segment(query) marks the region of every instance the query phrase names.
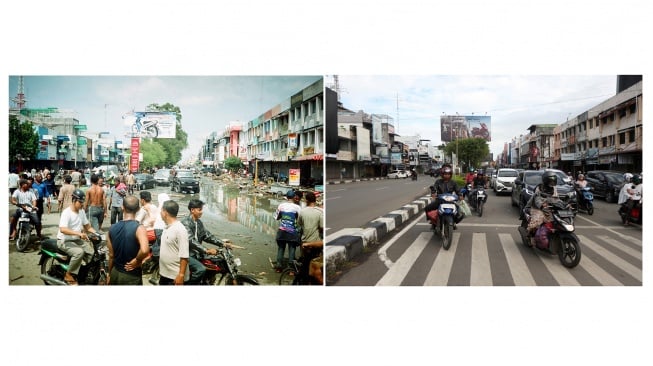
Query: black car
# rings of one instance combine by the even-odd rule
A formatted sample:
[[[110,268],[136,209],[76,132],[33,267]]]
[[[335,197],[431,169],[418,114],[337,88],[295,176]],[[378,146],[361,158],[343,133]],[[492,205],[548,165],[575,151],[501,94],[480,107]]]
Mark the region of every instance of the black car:
[[[577,202],[576,193],[572,184],[565,183],[565,179],[569,177],[562,171],[554,169],[548,169],[546,170],[526,170],[519,173],[519,177],[514,182],[514,186],[511,197],[511,205],[520,207],[519,208],[520,215],[525,206],[530,199],[537,185],[542,184],[542,174],[546,171],[554,171],[558,176],[558,183],[556,189],[560,198],[564,201],[572,204],[572,208],[576,213],[577,209]]]
[[[150,174],[135,174],[134,177],[136,182],[136,186],[138,190],[142,190],[150,188],[155,188],[156,186],[156,181],[152,175]]]
[[[188,192],[193,193],[200,193],[199,179],[195,177],[193,171],[185,169],[177,170],[175,177],[171,177],[171,190],[182,193]]]
[[[617,171],[589,171],[585,174],[585,178],[589,185],[592,189],[592,193],[596,196],[605,198],[606,202],[611,203],[616,202],[619,196],[620,191],[625,181],[622,173]]]

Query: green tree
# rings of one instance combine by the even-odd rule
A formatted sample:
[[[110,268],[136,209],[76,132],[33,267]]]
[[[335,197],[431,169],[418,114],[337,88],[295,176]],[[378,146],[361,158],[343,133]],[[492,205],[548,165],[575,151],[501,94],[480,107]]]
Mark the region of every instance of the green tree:
[[[140,146],[140,151],[143,155],[143,162],[139,165],[143,169],[148,169],[165,164],[166,160],[166,153],[162,146],[156,141],[149,139],[142,139]]]
[[[478,167],[481,163],[489,154],[489,147],[487,141],[482,138],[466,138],[452,141],[446,144],[444,150],[447,155],[451,155],[452,153],[457,154],[460,163],[469,167]]]
[[[33,122],[27,121],[21,123],[17,117],[9,115],[9,161],[15,164],[19,155],[23,158],[35,159],[36,158],[39,146],[39,136],[34,127]]]
[[[227,158],[226,158],[224,162],[224,168],[228,170],[233,173],[244,167],[243,163],[242,163],[241,159],[235,156],[231,156]]]
[[[162,105],[154,103],[147,106],[148,111],[168,112],[172,112],[176,113],[176,132],[174,140],[166,138],[156,139],[156,141],[163,149],[166,155],[163,164],[167,166],[176,165],[181,159],[182,155],[182,151],[188,147],[187,134],[182,128],[182,124],[181,122],[182,116],[180,108],[170,103],[166,103]]]

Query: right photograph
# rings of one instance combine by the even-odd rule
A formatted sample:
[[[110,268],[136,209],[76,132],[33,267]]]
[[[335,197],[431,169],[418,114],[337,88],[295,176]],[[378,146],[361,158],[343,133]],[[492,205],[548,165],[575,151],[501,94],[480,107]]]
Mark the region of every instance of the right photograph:
[[[328,75],[324,76],[325,121],[325,277],[327,286],[642,286],[643,75]]]

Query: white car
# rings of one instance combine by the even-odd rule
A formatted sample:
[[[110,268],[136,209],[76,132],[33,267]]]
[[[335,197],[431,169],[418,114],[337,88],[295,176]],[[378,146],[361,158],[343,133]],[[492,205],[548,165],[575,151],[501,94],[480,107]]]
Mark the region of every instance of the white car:
[[[503,192],[512,193],[514,185],[514,181],[518,178],[519,172],[515,169],[505,168],[501,168],[496,171],[496,178],[494,178],[494,182],[493,189],[496,195]]]
[[[392,179],[407,178],[407,175],[405,171],[403,170],[392,170],[389,174],[388,172],[387,178]]]

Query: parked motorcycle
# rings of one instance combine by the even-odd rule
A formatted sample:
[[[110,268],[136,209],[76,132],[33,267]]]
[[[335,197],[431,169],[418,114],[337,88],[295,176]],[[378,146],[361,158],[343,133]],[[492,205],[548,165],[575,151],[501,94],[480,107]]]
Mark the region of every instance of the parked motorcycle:
[[[485,191],[485,188],[479,185],[476,189],[471,191],[468,201],[469,201],[471,209],[476,210],[480,218],[483,213],[483,207],[487,200],[487,195]]]
[[[16,237],[15,241],[17,250],[20,252],[24,252],[27,248],[30,242],[34,225],[32,225],[31,214],[37,210],[37,208],[29,204],[16,205],[21,211],[20,216],[18,219],[16,226]]]
[[[553,255],[558,255],[559,259],[563,266],[569,268],[573,268],[580,262],[581,256],[580,242],[578,238],[574,233],[574,213],[569,207],[567,203],[557,200],[549,201],[549,206],[543,209],[549,212],[553,220],[543,223],[533,236],[534,240],[535,248]],[[531,239],[528,230],[528,223],[531,217],[529,209],[524,209],[524,217],[518,230],[521,236],[524,245],[528,247],[533,247]]]
[[[591,187],[583,187],[583,188],[576,186],[577,208],[580,212],[580,210],[584,211],[588,213],[588,215],[593,215],[594,210],[593,203],[593,195],[591,192]]]
[[[94,251],[92,258],[88,264],[83,262],[77,277],[77,282],[81,285],[105,285],[107,276],[108,264],[108,247],[107,247],[104,234],[92,233],[87,233],[89,239],[93,245]],[[56,239],[49,239],[42,242],[40,253],[41,257],[38,264],[41,268],[41,278],[46,285],[67,285],[64,279],[70,260],[69,256],[64,252],[58,248]]]
[[[440,203],[438,209],[428,212],[429,221],[431,224],[431,228],[436,234],[436,235],[441,237],[443,242],[443,249],[448,250],[451,245],[455,222],[455,218],[458,214],[458,209],[456,202],[458,199],[457,195],[452,193],[447,193],[445,194],[439,194],[436,199],[438,199]],[[432,195],[433,193],[433,188],[431,187]]]

